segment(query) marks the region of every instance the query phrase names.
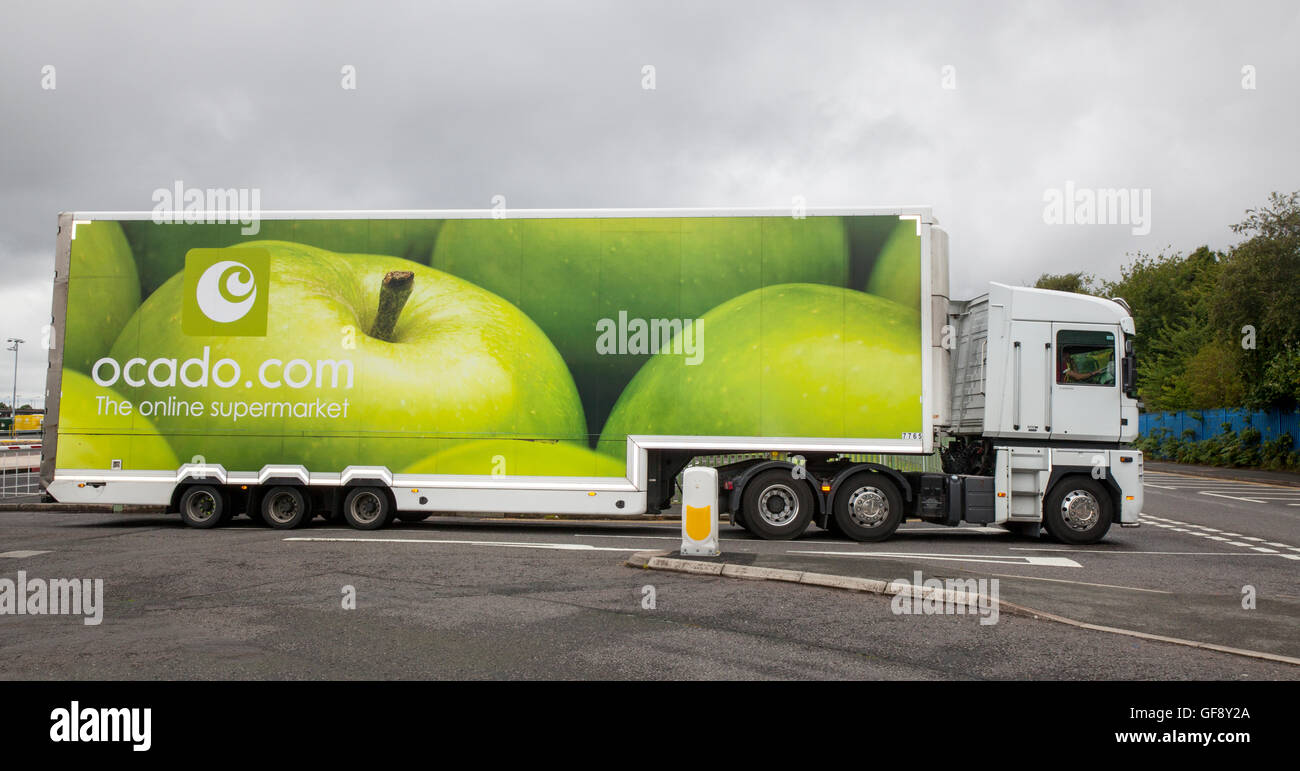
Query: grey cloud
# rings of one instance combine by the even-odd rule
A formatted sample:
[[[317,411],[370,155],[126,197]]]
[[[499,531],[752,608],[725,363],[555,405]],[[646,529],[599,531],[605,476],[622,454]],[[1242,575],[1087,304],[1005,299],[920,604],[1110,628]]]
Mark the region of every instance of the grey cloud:
[[[1300,25],[1294,3],[592,3],[225,3],[188,9],[169,3],[50,3],[7,8],[0,49],[0,336],[34,336],[47,313],[55,215],[62,210],[148,210],[153,189],[172,185],[259,187],[265,209],[481,208],[502,193],[513,207],[786,205],[799,194],[811,205],[929,203],[952,235],[953,293],[972,295],[987,281],[1029,282],[1041,272],[1081,269],[1114,277],[1129,251],[1230,244],[1228,226],[1271,191],[1300,188],[1300,155],[1294,142],[1300,74],[1293,47]],[[1068,181],[1091,187],[1141,187],[1153,190],[1153,231],[1140,239],[1123,227],[1045,226],[1042,191]],[[38,392],[44,375],[39,355],[23,356],[21,389]],[[44,64],[57,66],[58,90],[39,89]],[[357,91],[338,87],[344,64],[357,66]],[[1242,64],[1258,67],[1258,89],[1240,88]],[[940,67],[956,66],[957,90],[940,89]],[[641,90],[641,66],[656,66],[657,90]],[[0,355],[0,392],[12,374]]]

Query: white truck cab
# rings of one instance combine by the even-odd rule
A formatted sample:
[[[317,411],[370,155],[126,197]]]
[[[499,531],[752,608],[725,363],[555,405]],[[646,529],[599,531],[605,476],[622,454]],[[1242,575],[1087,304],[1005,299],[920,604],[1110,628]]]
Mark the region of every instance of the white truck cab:
[[[947,455],[980,458],[981,464],[960,471],[994,474],[995,522],[1011,526],[1047,524],[1062,540],[1095,541],[1103,509],[1109,510],[1121,525],[1136,526],[1142,503],[1142,454],[1125,446],[1137,437],[1138,413],[1133,319],[1125,303],[1079,294],[992,283],[988,294],[970,301],[950,303],[949,319],[955,330],[949,421],[941,430],[953,437],[959,451]],[[984,452],[969,452],[969,444],[982,441]]]

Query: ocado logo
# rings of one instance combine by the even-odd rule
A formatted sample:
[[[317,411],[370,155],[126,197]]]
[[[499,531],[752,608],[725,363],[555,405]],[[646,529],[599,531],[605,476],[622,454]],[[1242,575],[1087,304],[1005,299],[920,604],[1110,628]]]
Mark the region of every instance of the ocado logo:
[[[270,291],[269,253],[264,249],[253,247],[231,247],[223,249],[195,248],[187,252],[184,279],[182,328],[185,334],[193,336],[264,336],[267,332],[268,295]]]
[[[225,324],[237,321],[247,315],[256,301],[257,287],[251,268],[239,262],[224,260],[209,267],[201,275],[197,283],[195,297],[198,307],[206,317],[215,322]]]

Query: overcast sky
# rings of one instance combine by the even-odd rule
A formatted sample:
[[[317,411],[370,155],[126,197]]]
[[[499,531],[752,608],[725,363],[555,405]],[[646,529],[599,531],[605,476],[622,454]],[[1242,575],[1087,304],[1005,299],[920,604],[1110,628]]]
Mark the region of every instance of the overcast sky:
[[[1028,284],[1041,273],[1083,270],[1114,278],[1130,253],[1233,244],[1230,226],[1273,191],[1300,190],[1300,56],[1300,3],[743,2],[493,3],[262,2],[11,3],[0,34],[0,338],[25,337],[19,369],[20,401],[38,399],[44,388],[45,353],[38,344],[49,313],[57,212],[152,209],[154,189],[174,186],[260,188],[263,209],[487,208],[498,194],[513,208],[787,206],[798,195],[810,206],[928,204],[950,234],[953,295],[974,296],[988,280]],[[1044,193],[1071,181],[1079,188],[1150,189],[1150,233],[1137,236],[1125,225],[1052,225],[1044,222]],[[9,401],[13,355],[0,350],[0,400]],[[341,88],[343,66],[356,67],[356,90]],[[42,89],[44,66],[54,66],[55,89]],[[645,65],[654,66],[655,89],[643,89]],[[1249,64],[1256,88],[1242,87]]]

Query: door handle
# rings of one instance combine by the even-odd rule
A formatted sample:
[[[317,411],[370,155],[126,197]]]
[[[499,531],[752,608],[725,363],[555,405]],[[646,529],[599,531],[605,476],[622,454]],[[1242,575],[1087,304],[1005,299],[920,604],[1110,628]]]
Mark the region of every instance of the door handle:
[[[1020,394],[1021,386],[1021,343],[1017,340],[1014,344],[1014,377],[1015,383],[1013,391],[1013,413],[1014,417],[1013,430],[1019,431],[1021,422],[1021,414],[1020,410],[1021,404]]]
[[[1045,395],[1045,413],[1044,428],[1045,432],[1050,434],[1051,430],[1052,416],[1053,383],[1055,379],[1055,368],[1052,353],[1052,345],[1050,341],[1045,344],[1045,356],[1047,364],[1048,375],[1046,380]]]

